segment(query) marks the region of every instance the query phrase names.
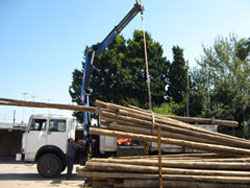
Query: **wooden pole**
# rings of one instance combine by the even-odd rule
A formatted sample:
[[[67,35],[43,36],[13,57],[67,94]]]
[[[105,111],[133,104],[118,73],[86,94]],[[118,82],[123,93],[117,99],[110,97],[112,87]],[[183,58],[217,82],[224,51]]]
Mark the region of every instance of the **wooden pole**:
[[[234,158],[223,158],[217,157],[219,158],[214,157],[210,158],[196,157],[186,157],[180,158],[168,157],[164,155],[162,155],[162,160],[170,161],[183,162],[228,162],[233,163],[237,162],[250,163],[250,157],[237,157],[237,156]],[[126,161],[140,160],[141,161],[148,160],[152,161],[157,160],[157,157],[151,157],[139,158],[134,157],[130,158],[125,158],[119,157],[121,158],[109,158],[111,161],[111,159],[115,160],[122,159],[126,159]]]
[[[208,159],[206,158],[211,159],[223,158],[223,159],[227,157],[227,158],[232,157],[236,157],[235,155],[228,155],[213,153],[206,153],[202,152],[204,153],[189,153],[171,154],[166,154],[161,157],[163,157],[167,159],[173,159],[177,160],[186,159]],[[126,160],[133,159],[146,159],[157,158],[157,155],[142,155],[137,156],[124,156],[116,157],[116,159],[128,159]],[[238,159],[240,157],[238,156],[237,156]]]
[[[215,125],[227,127],[236,128],[239,126],[239,123],[236,121],[222,120],[210,118],[191,117],[178,116],[170,115],[164,115],[161,117],[166,117],[181,121],[188,123],[197,124],[202,124]]]
[[[238,161],[234,162],[218,161],[205,161],[207,160],[199,161],[178,161],[163,159],[161,163],[162,167],[176,168],[197,169],[201,169],[222,170],[250,170],[250,163],[248,162],[242,162]],[[135,165],[152,166],[156,166],[158,163],[157,159],[152,160],[144,159],[145,160],[139,159],[128,160],[124,159],[93,159],[92,162],[98,162],[109,163],[122,164]]]
[[[83,177],[87,177],[92,179],[95,178],[97,179],[93,182],[93,188],[97,188],[95,185],[96,182],[101,182],[98,188],[111,187],[111,186],[107,180],[116,179],[114,180],[119,180],[120,184],[116,187],[123,188],[154,188],[158,187],[157,180],[157,174],[135,173],[126,173],[112,172],[108,173],[104,172],[86,171],[79,171],[78,174],[79,175]],[[207,179],[202,179],[204,180],[199,179],[199,181],[190,181],[176,180],[176,181],[168,179],[168,177],[173,177],[171,176],[163,175],[166,180],[167,178],[168,182],[164,181],[164,186],[172,188],[192,188],[196,187],[203,188],[236,188],[234,187],[241,188],[249,188],[250,184],[245,182],[244,183],[243,185],[242,183],[236,184],[231,182],[227,179],[228,183],[225,183],[225,177],[223,183],[217,181],[221,179],[215,178],[213,183],[212,178],[214,177]]]
[[[158,174],[158,170],[159,170],[157,166],[149,166],[137,165],[119,164],[113,163],[93,162],[89,161],[86,165],[86,169],[87,171],[100,172],[106,172],[107,174],[112,172],[129,173],[139,173],[137,174],[146,173],[144,174],[149,173],[154,174],[159,177]],[[193,169],[173,168],[167,168],[163,167],[162,170],[163,175],[161,176],[173,174],[178,175],[191,175],[212,176],[219,176],[238,177],[246,177],[250,178],[250,172],[246,171],[221,170]],[[122,176],[121,176],[121,178],[127,178]]]
[[[96,112],[96,108],[94,107],[87,107],[79,105],[72,105],[64,104],[52,103],[36,102],[30,101],[16,100],[12,99],[0,98],[0,105],[11,106],[29,107],[36,108],[48,108],[62,110],[67,110],[83,112]]]
[[[189,183],[191,183],[191,185],[194,185],[193,181],[194,183],[195,181],[195,186],[191,187],[200,187],[200,182],[213,183],[214,183],[213,188],[229,188],[229,187],[233,188],[238,187],[236,188],[242,187],[246,188],[250,186],[250,179],[248,178],[232,177],[228,178],[221,176],[213,176],[209,177],[205,176],[190,176],[170,175],[166,175],[165,177],[164,186],[168,187],[169,185],[168,181],[178,181],[176,182],[183,181],[188,182],[186,187],[185,185],[184,188],[190,187]],[[127,188],[151,188],[155,188],[159,185],[158,184],[157,180],[124,180],[123,182],[123,186]],[[177,183],[171,186],[175,188],[177,187],[180,188]],[[225,185],[218,185],[220,184],[227,184]],[[205,186],[204,186],[204,187],[208,188]]]

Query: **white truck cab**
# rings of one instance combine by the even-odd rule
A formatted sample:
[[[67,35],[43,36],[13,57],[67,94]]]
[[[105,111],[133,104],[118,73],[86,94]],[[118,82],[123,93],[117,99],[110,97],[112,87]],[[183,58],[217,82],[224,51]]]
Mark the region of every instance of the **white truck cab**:
[[[29,162],[36,162],[38,171],[41,176],[50,178],[59,176],[66,166],[66,156],[67,142],[68,138],[76,139],[76,132],[83,133],[82,129],[77,128],[77,121],[71,117],[62,116],[58,115],[46,115],[31,115],[28,125],[25,132],[23,133],[22,142],[22,154],[24,161]],[[98,153],[103,154],[115,152],[117,148],[116,140],[117,139],[113,137],[102,136],[98,137],[99,141],[97,145],[93,146],[96,150],[98,148]],[[97,126],[97,120],[92,119],[91,126]],[[80,154],[76,157],[80,160],[85,157]]]
[[[25,161],[32,162],[37,162],[37,167],[39,174],[45,177],[55,177],[59,175],[65,169],[66,163],[66,155],[67,141],[69,137],[75,139],[75,134],[77,122],[73,118],[69,117],[62,116],[56,115],[32,115],[29,120],[27,128],[23,135],[22,142],[22,153]]]

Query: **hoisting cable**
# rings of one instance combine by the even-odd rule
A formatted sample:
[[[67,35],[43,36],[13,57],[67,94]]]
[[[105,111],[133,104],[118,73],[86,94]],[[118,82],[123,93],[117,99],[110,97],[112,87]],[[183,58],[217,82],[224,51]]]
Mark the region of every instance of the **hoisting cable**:
[[[148,96],[148,107],[152,114],[152,124],[153,130],[155,127],[155,116],[152,110],[152,102],[151,89],[151,85],[149,69],[148,57],[147,48],[146,31],[145,33],[144,21],[143,12],[141,12],[141,16],[142,28],[143,36],[144,50],[145,66],[146,76],[146,80]],[[162,188],[163,188],[162,168],[162,164],[161,147],[161,130],[159,126],[157,126],[157,133],[158,141],[157,139],[158,156],[158,160],[159,178],[159,187]],[[141,1],[140,2],[141,4]],[[152,132],[153,134],[153,131]]]

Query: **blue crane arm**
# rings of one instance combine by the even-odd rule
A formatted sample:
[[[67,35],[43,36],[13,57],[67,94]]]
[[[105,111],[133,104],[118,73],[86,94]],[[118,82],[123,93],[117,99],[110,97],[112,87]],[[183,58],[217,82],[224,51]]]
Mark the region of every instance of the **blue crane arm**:
[[[85,55],[85,61],[83,64],[83,76],[81,90],[81,100],[83,105],[88,106],[89,106],[89,96],[91,92],[90,91],[88,87],[89,87],[89,83],[91,66],[93,64],[95,55],[97,55],[101,53],[108,47],[113,43],[116,37],[129,23],[138,13],[143,13],[144,8],[143,7],[137,0],[133,7],[127,14],[111,32],[105,37],[103,41],[94,45],[86,50]],[[90,119],[90,115],[88,112],[84,112],[83,116],[84,135],[88,142],[89,140],[89,131]]]
[[[87,49],[85,55],[85,60],[83,68],[84,74],[85,75],[83,78],[83,85],[82,89],[84,90],[88,89],[88,86],[90,74],[90,70],[91,66],[93,63],[95,55],[97,55],[101,53],[109,46],[113,43],[116,37],[129,23],[138,13],[143,12],[143,7],[140,3],[136,2],[132,9],[128,12],[126,16],[122,19],[118,25],[114,27],[114,29],[105,37],[103,41],[97,44],[92,46],[92,47]]]
[[[127,14],[120,22],[117,26],[115,26],[113,30],[106,36],[102,42],[98,44],[96,50],[95,49],[97,56],[100,53],[111,44],[112,44],[116,37],[130,22],[138,13],[143,12],[143,6],[137,2],[136,2],[133,7]]]

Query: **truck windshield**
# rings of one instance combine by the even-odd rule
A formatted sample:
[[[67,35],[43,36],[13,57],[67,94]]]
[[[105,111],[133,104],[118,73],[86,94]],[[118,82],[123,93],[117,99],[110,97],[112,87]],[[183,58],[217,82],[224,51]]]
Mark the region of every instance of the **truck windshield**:
[[[46,126],[47,120],[45,119],[32,119],[31,125],[30,128],[31,131],[37,131],[46,130]]]

